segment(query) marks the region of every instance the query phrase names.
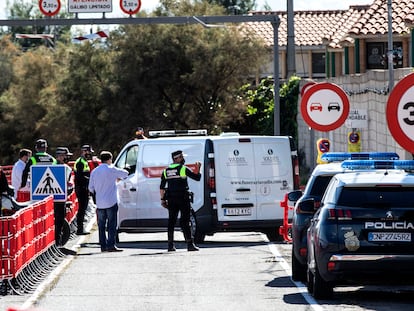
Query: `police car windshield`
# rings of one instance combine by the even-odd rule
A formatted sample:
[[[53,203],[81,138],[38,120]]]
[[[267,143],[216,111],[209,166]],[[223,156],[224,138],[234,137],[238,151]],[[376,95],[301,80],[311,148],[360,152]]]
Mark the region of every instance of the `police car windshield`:
[[[329,183],[333,176],[334,175],[323,175],[325,176],[320,176],[316,177],[312,187],[310,190],[310,191],[309,195],[320,199],[324,193]]]
[[[338,200],[337,205],[351,207],[410,207],[410,208],[414,207],[414,187],[344,187]]]

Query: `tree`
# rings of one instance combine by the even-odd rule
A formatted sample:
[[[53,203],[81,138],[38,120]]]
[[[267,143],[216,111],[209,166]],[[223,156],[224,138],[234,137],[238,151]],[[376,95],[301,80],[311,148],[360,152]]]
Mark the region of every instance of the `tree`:
[[[244,85],[241,89],[241,97],[248,102],[247,109],[247,115],[244,123],[238,125],[239,128],[246,128],[250,129],[254,132],[266,135],[273,135],[274,131],[274,120],[273,116],[274,112],[274,103],[273,78],[261,79],[259,86],[255,87],[250,84]],[[299,91],[299,77],[293,76],[287,82],[282,84],[279,92],[280,98],[280,127],[281,135],[288,135],[294,137],[296,143],[298,137],[296,116],[297,118],[297,107]]]
[[[133,123],[142,125],[145,120],[153,120],[149,127],[182,129],[195,128],[206,128],[213,132],[221,132],[231,120],[237,119],[245,108],[236,101],[234,95],[238,88],[256,73],[263,61],[264,49],[262,44],[251,36],[243,35],[239,27],[231,26],[220,28],[205,28],[200,25],[173,26],[169,25],[160,25],[156,26],[125,26],[120,28],[118,35],[111,40],[111,46],[116,47],[114,64],[115,76],[118,80],[118,85],[123,87],[115,103],[123,103],[123,110],[133,119]],[[193,15],[213,15],[222,10],[203,1],[197,2],[182,1],[174,4],[168,3],[169,7],[158,8],[158,14],[167,14],[184,16]]]
[[[16,34],[54,34],[55,36],[54,40],[50,41],[46,40],[28,38],[16,39],[17,44],[21,46],[23,50],[36,47],[42,45],[49,46],[53,46],[56,41],[61,37],[65,38],[70,31],[70,26],[39,26],[31,27],[17,26],[15,27],[10,27],[5,33],[10,35],[15,39]],[[39,0],[14,0],[11,6],[8,1],[6,6],[7,10],[8,19],[41,19],[46,17],[38,10]],[[58,18],[66,18],[72,15],[61,10],[58,14]]]
[[[0,130],[2,137],[8,137],[8,139],[0,142],[0,147],[3,157],[6,156],[9,164],[14,158],[16,154],[10,154],[10,147],[15,151],[22,147],[32,146],[34,141],[42,136],[52,142],[56,141],[59,137],[59,128],[54,128],[50,126],[50,120],[53,116],[58,102],[56,99],[56,78],[59,74],[59,68],[54,62],[54,56],[52,51],[44,47],[24,53],[15,59],[13,66],[14,72],[13,79],[8,89],[2,94],[0,103],[3,108],[2,119],[3,122]]]
[[[232,15],[237,15],[246,14],[250,11],[254,9],[256,6],[256,1],[254,0],[209,0],[209,3],[223,6],[226,10],[226,13]]]
[[[86,42],[86,44],[71,47],[65,71],[58,83],[59,100],[67,111],[72,133],[71,142],[76,146],[87,143],[98,145],[104,147],[109,147],[108,141],[108,137],[120,135],[118,133],[111,131],[113,120],[117,115],[111,115],[111,106],[114,105],[110,81],[112,57],[108,50],[104,49],[93,43]],[[114,114],[122,114],[122,111],[115,111]]]

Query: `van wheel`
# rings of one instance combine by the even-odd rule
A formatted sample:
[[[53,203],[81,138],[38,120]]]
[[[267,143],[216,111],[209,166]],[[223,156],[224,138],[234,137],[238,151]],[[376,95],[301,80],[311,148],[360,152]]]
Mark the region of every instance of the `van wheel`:
[[[190,218],[190,225],[191,235],[193,238],[195,243],[198,244],[203,243],[205,238],[205,234],[201,232],[198,229],[197,225],[197,221],[195,213],[192,209],[191,211]]]
[[[278,230],[279,229],[275,227],[275,228],[266,229],[266,231],[264,232],[269,240],[269,241],[273,242],[278,241],[283,241],[283,238],[279,235]]]

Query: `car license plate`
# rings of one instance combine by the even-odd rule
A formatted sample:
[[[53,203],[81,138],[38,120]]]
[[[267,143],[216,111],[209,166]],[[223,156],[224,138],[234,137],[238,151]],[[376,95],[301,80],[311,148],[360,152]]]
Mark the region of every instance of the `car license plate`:
[[[250,216],[251,214],[251,208],[225,208],[224,211],[224,215],[227,216]]]
[[[381,241],[400,242],[411,242],[411,233],[390,232],[369,232],[368,235],[368,241]]]

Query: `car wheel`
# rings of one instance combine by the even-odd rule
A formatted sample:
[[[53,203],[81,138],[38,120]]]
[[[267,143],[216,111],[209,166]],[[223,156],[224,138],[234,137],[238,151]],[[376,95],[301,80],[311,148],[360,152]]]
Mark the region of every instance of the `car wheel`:
[[[313,274],[308,267],[307,272],[307,289],[309,293],[309,294],[313,295],[314,287],[314,278]]]
[[[199,230],[198,231],[197,222],[196,216],[194,211],[192,209],[190,216],[190,225],[191,235],[193,238],[195,243],[198,244],[203,243],[205,239],[205,234]]]
[[[307,273],[307,269],[306,265],[302,265],[296,257],[294,253],[293,248],[294,245],[292,245],[291,265],[292,269],[292,280],[295,281],[305,282],[307,278],[306,271]]]
[[[332,297],[333,293],[333,286],[328,282],[323,279],[319,273],[317,265],[315,265],[315,273],[313,276],[313,292],[312,294],[315,299],[328,299]]]

